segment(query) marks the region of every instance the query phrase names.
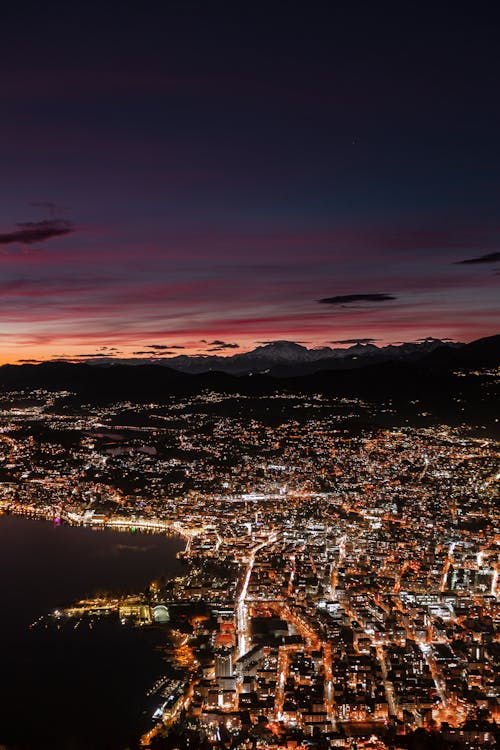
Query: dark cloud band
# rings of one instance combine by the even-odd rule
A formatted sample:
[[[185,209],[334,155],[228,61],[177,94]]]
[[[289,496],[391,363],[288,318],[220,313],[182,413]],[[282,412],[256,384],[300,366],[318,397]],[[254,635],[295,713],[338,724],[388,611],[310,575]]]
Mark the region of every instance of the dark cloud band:
[[[158,344],[154,344],[152,345],[147,345],[149,349],[161,351],[163,350],[182,349],[186,348],[185,347],[180,345],[170,345]]]
[[[71,222],[59,220],[46,220],[38,222],[30,222],[17,224],[18,229],[5,233],[0,233],[0,245],[5,245],[17,243],[24,244],[32,244],[44,241],[53,237],[68,235],[76,230]]]
[[[500,262],[500,252],[493,252],[484,255],[455,262],[456,264],[461,265],[484,264]]]
[[[334,345],[345,344],[364,344],[373,343],[379,339],[368,337],[363,338],[351,339],[345,339],[330,341],[329,343]]]
[[[359,302],[379,302],[392,301],[397,299],[395,296],[384,293],[372,293],[368,294],[360,294],[340,295],[318,299],[319,304],[337,305],[341,305]]]
[[[238,343],[231,343],[225,342],[221,340],[215,340],[208,342],[209,346],[214,347],[207,350],[210,352],[219,351],[230,349],[236,349],[240,348]]]

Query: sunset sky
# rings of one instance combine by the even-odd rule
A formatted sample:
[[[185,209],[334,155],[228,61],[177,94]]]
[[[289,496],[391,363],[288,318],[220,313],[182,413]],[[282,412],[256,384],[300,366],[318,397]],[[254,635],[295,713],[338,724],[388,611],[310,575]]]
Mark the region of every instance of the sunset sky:
[[[468,15],[451,4],[399,3],[255,3],[185,2],[106,3],[14,3],[2,9],[0,155],[1,362],[103,353],[129,356],[144,351],[235,353],[267,340],[289,339],[315,346],[338,340],[371,337],[385,343],[436,335],[466,341],[500,332],[500,131],[498,17],[470,3]]]

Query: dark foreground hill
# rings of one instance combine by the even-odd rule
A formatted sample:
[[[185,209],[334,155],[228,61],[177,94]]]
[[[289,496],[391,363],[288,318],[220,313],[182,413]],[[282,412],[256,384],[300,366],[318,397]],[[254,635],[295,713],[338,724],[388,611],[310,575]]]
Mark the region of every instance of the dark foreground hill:
[[[388,361],[359,368],[330,370],[326,367],[308,375],[277,377],[267,374],[237,376],[218,372],[187,374],[159,365],[114,365],[103,367],[81,363],[53,362],[40,364],[6,365],[0,368],[0,387],[2,391],[22,391],[25,396],[39,389],[51,391],[70,391],[78,401],[101,403],[128,400],[140,403],[161,402],[175,396],[189,396],[208,390],[224,393],[258,396],[267,396],[277,393],[313,394],[320,393],[331,396],[366,399],[382,408],[393,406],[398,413],[412,416],[430,412],[436,419],[477,424],[496,424],[500,415],[498,377],[493,373],[500,365],[500,335],[473,342],[458,349],[441,347],[415,362]]]

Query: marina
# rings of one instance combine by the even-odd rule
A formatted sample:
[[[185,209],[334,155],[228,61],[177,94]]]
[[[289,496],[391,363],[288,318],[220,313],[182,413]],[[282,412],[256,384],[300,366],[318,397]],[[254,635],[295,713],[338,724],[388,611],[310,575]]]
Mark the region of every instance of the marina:
[[[0,587],[4,616],[0,621],[2,652],[2,681],[0,685],[0,743],[30,750],[35,746],[57,750],[65,748],[107,750],[126,747],[129,740],[151,725],[151,714],[155,707],[166,700],[162,695],[146,695],[159,678],[163,689],[169,681],[168,666],[161,649],[164,635],[158,627],[144,629],[120,625],[119,616],[74,618],[64,626],[45,627],[47,616],[85,597],[113,592],[124,597],[143,590],[156,575],[171,577],[182,569],[176,554],[183,549],[185,542],[179,537],[156,534],[135,534],[106,530],[98,531],[82,527],[55,526],[51,522],[0,514],[0,566],[9,574],[1,576]],[[28,727],[24,720],[28,696],[32,720]],[[37,565],[28,564],[27,550]]]

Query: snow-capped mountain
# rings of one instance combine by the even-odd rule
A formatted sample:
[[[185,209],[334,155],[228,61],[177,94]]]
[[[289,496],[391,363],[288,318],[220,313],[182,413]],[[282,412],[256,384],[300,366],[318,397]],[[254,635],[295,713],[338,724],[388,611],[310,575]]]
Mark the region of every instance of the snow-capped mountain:
[[[193,374],[216,371],[239,375],[247,374],[268,373],[275,375],[290,375],[311,373],[321,369],[342,369],[362,366],[388,360],[405,360],[414,361],[440,348],[458,347],[462,345],[429,338],[421,341],[379,347],[372,343],[358,343],[346,348],[334,348],[327,346],[316,348],[308,348],[292,341],[281,340],[260,345],[250,351],[229,356],[209,355],[180,355],[158,359],[153,357],[146,358],[103,360],[87,360],[94,364],[142,364],[154,362],[179,371]]]

